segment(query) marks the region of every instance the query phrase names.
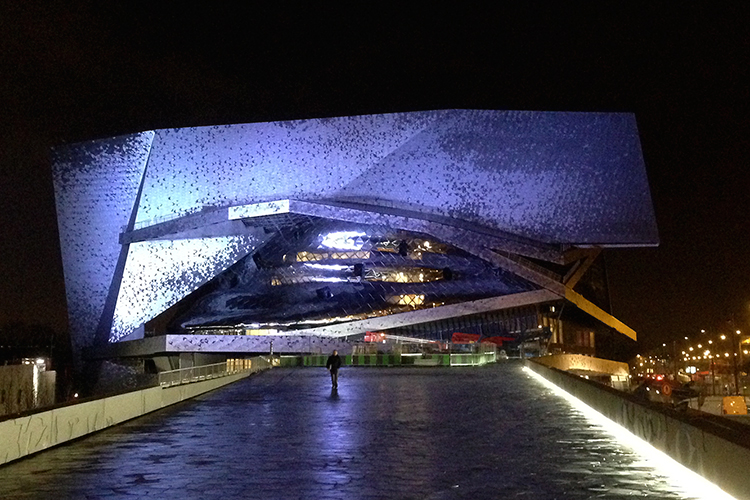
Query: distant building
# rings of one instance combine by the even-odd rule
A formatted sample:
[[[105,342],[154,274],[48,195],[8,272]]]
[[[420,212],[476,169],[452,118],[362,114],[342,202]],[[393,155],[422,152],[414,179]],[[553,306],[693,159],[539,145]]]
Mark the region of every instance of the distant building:
[[[54,152],[53,170],[72,339],[78,355],[161,357],[157,365],[198,362],[196,355],[267,352],[272,339],[275,352],[300,351],[318,341],[360,337],[369,331],[448,341],[455,332],[480,336],[519,351],[595,354],[597,336],[612,331],[635,340],[636,332],[609,314],[605,272],[600,249],[658,245],[658,236],[635,120],[632,114],[443,110],[264,123],[158,130],[61,147]]]
[[[46,371],[47,360],[40,358],[36,359],[25,359],[22,363],[0,366],[0,415],[12,414],[34,409],[53,405],[55,401],[56,371]]]

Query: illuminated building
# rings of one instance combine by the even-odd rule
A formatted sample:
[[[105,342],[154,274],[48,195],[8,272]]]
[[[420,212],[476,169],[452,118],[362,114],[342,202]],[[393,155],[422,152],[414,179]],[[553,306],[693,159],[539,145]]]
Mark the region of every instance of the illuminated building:
[[[113,344],[142,346],[141,352],[223,352],[253,349],[213,334],[258,332],[323,337],[361,336],[369,330],[427,338],[447,338],[454,332],[511,337],[551,351],[594,353],[594,332],[615,331],[634,339],[636,333],[608,313],[600,249],[657,245],[658,237],[636,125],[632,114],[445,110],[262,123],[158,130],[61,147],[54,151],[53,171],[71,331],[76,353]]]

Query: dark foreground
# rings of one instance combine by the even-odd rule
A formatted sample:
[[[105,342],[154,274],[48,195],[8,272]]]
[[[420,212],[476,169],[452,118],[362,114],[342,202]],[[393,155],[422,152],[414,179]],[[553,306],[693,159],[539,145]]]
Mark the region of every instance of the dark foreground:
[[[689,498],[673,492],[667,482],[631,452],[524,373],[517,362],[473,368],[346,368],[341,371],[338,392],[331,392],[329,375],[323,368],[274,369],[203,396],[16,463],[0,467],[0,498],[153,498],[364,499],[478,499]]]

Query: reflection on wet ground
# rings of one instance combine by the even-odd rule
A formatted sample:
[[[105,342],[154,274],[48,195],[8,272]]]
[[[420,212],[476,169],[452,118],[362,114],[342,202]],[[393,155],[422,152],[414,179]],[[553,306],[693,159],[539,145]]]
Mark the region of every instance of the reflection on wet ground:
[[[548,499],[691,498],[673,490],[664,478],[563,400],[528,377],[516,361],[482,367],[450,368],[350,368],[341,370],[338,391],[330,390],[330,379],[324,369],[274,369],[203,396],[67,445],[0,468],[0,498],[97,498],[110,497],[307,499],[312,498],[484,499],[509,498]]]

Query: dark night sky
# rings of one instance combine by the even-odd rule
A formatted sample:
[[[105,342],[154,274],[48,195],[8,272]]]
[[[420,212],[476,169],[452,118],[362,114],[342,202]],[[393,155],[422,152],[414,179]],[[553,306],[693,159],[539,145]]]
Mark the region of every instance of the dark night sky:
[[[748,10],[738,6],[725,10],[691,4],[670,9],[623,6],[581,10],[524,2],[526,11],[435,8],[420,11],[386,10],[378,3],[366,9],[303,7],[285,1],[246,13],[219,6],[200,10],[181,3],[151,2],[141,9],[97,2],[16,2],[0,6],[0,324],[12,321],[45,324],[64,331],[67,319],[48,150],[54,145],[158,128],[446,108],[596,111],[623,111],[636,113],[662,242],[658,249],[626,249],[607,252],[614,314],[638,331],[645,346],[706,329],[727,328],[726,321],[733,313],[739,326],[750,330],[750,159],[748,115],[750,35]]]

